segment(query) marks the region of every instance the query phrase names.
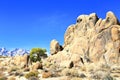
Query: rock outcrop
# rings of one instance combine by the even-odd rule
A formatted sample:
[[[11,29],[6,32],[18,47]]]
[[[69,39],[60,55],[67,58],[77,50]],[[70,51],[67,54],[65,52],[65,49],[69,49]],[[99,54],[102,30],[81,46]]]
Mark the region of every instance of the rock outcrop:
[[[13,65],[14,64],[21,67],[22,68],[28,67],[29,57],[29,55],[25,54],[23,56],[19,56],[19,55],[14,57],[11,61],[12,63],[13,61]]]
[[[52,44],[54,43],[51,48],[51,53],[56,55],[51,55],[48,59],[48,61],[52,61],[61,65],[61,63],[66,61],[71,62],[73,62],[74,67],[80,66],[85,64],[86,63],[99,63],[112,65],[113,64],[119,64],[120,62],[120,27],[118,19],[116,17],[113,12],[109,11],[108,13],[107,11],[106,18],[104,19],[98,18],[98,16],[94,13],[93,13],[89,15],[82,15],[78,16],[76,24],[73,24],[68,27],[65,33],[64,37],[64,41],[63,48],[65,48],[61,51],[60,52],[59,44],[57,41],[53,41],[51,42]],[[66,65],[68,65],[67,63]]]
[[[12,57],[2,56],[0,58],[0,79],[11,80],[15,80],[13,79],[20,80],[120,80],[120,27],[118,19],[116,17],[113,12],[109,11],[106,15],[105,19],[98,18],[98,17],[95,12],[89,15],[82,15],[78,16],[76,23],[69,26],[66,31],[64,37],[64,44],[61,46],[57,40],[52,40],[50,46],[50,51],[51,55],[46,58],[42,58],[40,62],[38,61],[30,64],[29,54],[18,55],[16,55]],[[8,52],[3,48],[2,48],[0,52],[2,52],[1,54]],[[20,50],[16,50],[21,53],[20,54],[25,51]]]

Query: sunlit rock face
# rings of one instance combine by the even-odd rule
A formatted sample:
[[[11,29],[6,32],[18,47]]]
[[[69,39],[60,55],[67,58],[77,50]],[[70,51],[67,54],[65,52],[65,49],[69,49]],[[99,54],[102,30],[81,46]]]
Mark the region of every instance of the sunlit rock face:
[[[54,40],[51,41],[50,46],[50,53],[51,55],[55,54],[60,51],[61,51],[61,47],[62,48],[58,41],[54,39]]]
[[[77,17],[76,24],[74,24],[70,25],[67,29],[64,36],[64,41],[63,48],[65,48],[61,51],[59,51],[54,55],[48,58],[50,59],[47,60],[50,60],[61,63],[62,61],[67,60],[71,61],[77,66],[81,65],[85,63],[91,62],[92,63],[99,63],[99,62],[103,63],[112,64],[116,64],[120,63],[119,57],[120,53],[120,27],[118,19],[116,17],[113,12],[110,11],[106,13],[106,18],[104,19],[98,18],[97,14],[96,13],[92,13],[88,15],[84,15],[84,14]],[[59,57],[62,56],[62,59]]]

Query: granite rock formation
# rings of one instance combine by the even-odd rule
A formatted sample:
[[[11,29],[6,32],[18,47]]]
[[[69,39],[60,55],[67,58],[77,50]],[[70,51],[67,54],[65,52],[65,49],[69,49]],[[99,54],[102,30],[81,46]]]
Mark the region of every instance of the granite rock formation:
[[[113,12],[109,11],[108,13],[107,11],[106,18],[104,19],[98,18],[98,16],[94,13],[87,15],[82,15],[78,16],[76,23],[69,26],[66,31],[64,37],[64,41],[63,48],[64,48],[61,52],[58,47],[56,51],[56,54],[52,55],[48,58],[48,61],[52,62],[51,61],[61,65],[62,64],[66,61],[70,62],[74,62],[73,63],[75,67],[83,65],[86,63],[99,63],[112,65],[115,64],[119,64],[120,62],[120,27],[118,19],[116,17]],[[53,44],[53,47],[56,47],[56,45],[54,46]],[[58,41],[56,44],[58,45]]]

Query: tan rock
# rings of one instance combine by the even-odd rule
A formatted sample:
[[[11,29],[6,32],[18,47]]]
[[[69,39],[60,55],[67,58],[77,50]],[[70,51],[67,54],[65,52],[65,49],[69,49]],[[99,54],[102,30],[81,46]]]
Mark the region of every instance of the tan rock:
[[[85,14],[78,16],[77,19],[77,23],[82,23],[86,21],[85,17],[89,15],[83,15]]]
[[[101,26],[102,18],[98,18],[100,19],[96,22],[95,27],[98,27],[99,29],[100,24]]]
[[[26,67],[24,70],[25,72],[30,71],[30,68]]]
[[[76,67],[81,66],[87,63],[93,63],[98,64],[96,63],[105,64],[111,65],[119,63],[120,57],[119,53],[120,51],[120,37],[119,39],[120,33],[120,28],[118,24],[119,24],[118,20],[114,14],[114,13],[110,11],[106,14],[106,18],[104,19],[98,18],[96,14],[94,13],[93,13],[89,15],[82,15],[78,16],[76,24],[72,25],[69,26],[66,31],[64,38],[64,48],[62,51],[58,52],[60,54],[56,54],[54,55],[49,57],[49,61],[55,63],[66,66],[68,66],[71,60],[73,63],[75,68]],[[55,52],[55,47],[54,49],[54,54]]]
[[[42,74],[42,78],[46,78],[51,77],[52,73],[50,72],[43,72]]]
[[[113,25],[111,31],[111,36],[113,41],[119,40],[120,38],[120,33],[119,29],[120,31],[120,26],[118,25]]]
[[[67,61],[69,60],[65,61],[62,61],[60,65],[60,67],[63,67],[70,68],[74,67],[74,63],[71,61]]]
[[[61,50],[60,46],[58,41],[54,40],[52,40],[50,44],[50,54],[53,54],[51,55],[55,54]]]
[[[42,69],[43,68],[42,63],[38,62],[35,62],[37,63],[33,64],[32,69],[34,71],[40,69]]]
[[[59,64],[63,61],[66,60],[70,60],[70,54],[69,54],[65,51],[61,51],[57,53],[57,54],[49,56],[47,59],[47,61],[52,62],[50,63],[54,64],[57,63],[55,64]]]
[[[74,29],[75,25],[70,25],[67,29],[64,36],[64,47],[67,45],[71,44],[74,38]]]
[[[84,36],[85,36],[87,29],[88,28],[90,27],[86,27],[86,25],[84,24],[88,24],[85,22],[88,22],[88,15],[80,15],[79,17],[78,15],[76,26],[75,24],[74,32],[74,36],[78,38]]]
[[[29,55],[26,54],[22,56],[16,55],[18,56],[15,56],[13,60],[14,60],[14,64],[16,65],[20,65],[21,68],[28,67]]]
[[[7,80],[16,80],[15,76],[11,76],[7,78],[9,79]]]
[[[73,60],[74,67],[79,67],[79,66],[84,64],[84,62],[82,58],[79,54],[72,54],[71,59],[72,62]]]
[[[94,27],[94,26],[98,20],[97,14],[95,13],[91,13],[89,16],[89,23],[90,27]]]
[[[108,11],[106,15],[105,26],[106,28],[112,26],[110,25],[114,25],[118,24],[118,20],[114,14],[113,12],[109,11],[109,13]]]

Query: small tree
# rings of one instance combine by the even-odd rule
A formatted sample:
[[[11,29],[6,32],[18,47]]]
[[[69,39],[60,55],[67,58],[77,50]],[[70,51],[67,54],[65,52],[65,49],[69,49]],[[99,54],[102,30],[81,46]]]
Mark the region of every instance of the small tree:
[[[30,52],[30,59],[32,62],[41,61],[41,57],[47,55],[45,54],[46,50],[47,49],[37,48],[33,48]]]

